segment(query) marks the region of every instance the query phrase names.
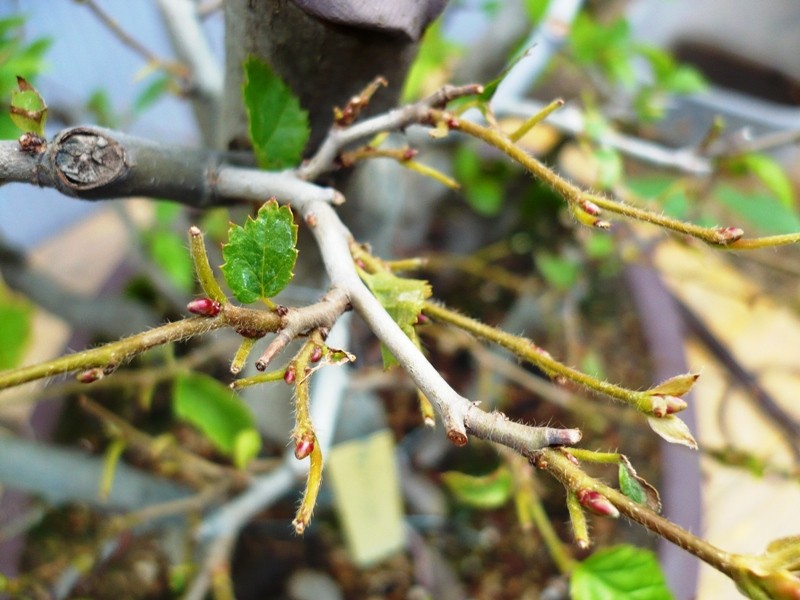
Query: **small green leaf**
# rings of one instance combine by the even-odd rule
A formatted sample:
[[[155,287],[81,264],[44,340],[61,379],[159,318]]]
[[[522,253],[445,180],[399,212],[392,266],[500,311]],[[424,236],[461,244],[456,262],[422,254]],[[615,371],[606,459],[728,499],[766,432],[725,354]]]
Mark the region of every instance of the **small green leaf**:
[[[577,262],[544,252],[539,252],[535,257],[536,267],[548,284],[562,291],[569,290],[577,281],[581,272],[581,266]]]
[[[604,147],[594,150],[594,157],[597,163],[598,171],[598,176],[597,185],[603,189],[609,189],[618,183],[623,174],[623,163],[619,153],[615,149]]]
[[[307,111],[303,110],[293,92],[267,64],[254,57],[249,57],[244,61],[245,81],[243,88],[243,96],[249,120],[249,131],[258,163],[261,168],[279,169],[294,166],[299,163],[310,133]]]
[[[389,314],[412,341],[419,347],[419,340],[414,327],[423,308],[425,300],[431,296],[432,291],[428,282],[423,280],[399,277],[390,272],[382,271],[377,273],[364,275],[365,282],[372,292]],[[386,347],[382,346],[384,368],[388,368],[398,363]]]
[[[141,114],[156,102],[168,91],[171,80],[169,76],[163,75],[153,80],[136,98],[133,104],[133,114]]]
[[[47,105],[39,92],[22,77],[17,77],[18,89],[12,91],[9,113],[11,119],[18,128],[24,132],[32,132],[40,136],[44,136],[44,131],[47,115]]]
[[[245,404],[230,389],[211,377],[196,372],[177,377],[173,389],[173,406],[176,416],[190,423],[202,432],[215,446],[219,451],[232,458],[238,467],[244,467],[260,450],[260,437],[255,427],[253,416]]]
[[[791,182],[784,169],[776,160],[767,155],[751,153],[743,156],[739,159],[743,167],[760,179],[763,184],[774,194],[776,198],[782,205],[791,210],[794,206],[794,193]]]
[[[614,600],[623,598],[627,600],[670,600],[672,596],[667,585],[662,571],[655,556],[651,551],[627,545],[618,545],[598,551],[575,567],[571,577],[570,588],[572,600]]]
[[[251,303],[261,298],[265,299],[274,296],[286,287],[293,277],[293,270],[297,256],[296,244],[297,240],[297,229],[291,210],[286,206],[279,206],[275,200],[270,200],[259,209],[256,219],[248,218],[244,226],[232,225],[229,230],[229,241],[223,247],[222,251],[225,262],[221,269],[228,285],[236,298],[243,303]]]
[[[419,47],[419,51],[410,69],[404,85],[402,96],[404,102],[409,102],[419,99],[430,91],[441,86],[442,80],[447,78],[446,73],[448,67],[462,52],[462,47],[446,39],[442,33],[441,20],[436,20],[426,31]]]
[[[478,213],[485,216],[495,216],[501,211],[503,204],[503,196],[504,188],[502,183],[490,176],[480,178],[476,179],[468,185],[464,185],[464,193],[468,202],[473,209]]]
[[[31,333],[33,313],[33,309],[31,305],[4,292],[0,292],[0,371],[18,366],[24,355]]]
[[[751,226],[766,234],[780,234],[793,233],[800,230],[800,216],[770,195],[754,193],[748,193],[727,185],[719,185],[714,192],[714,196],[718,201],[737,213]]]
[[[634,501],[647,507],[655,512],[660,513],[662,509],[662,505],[659,493],[653,486],[637,473],[632,464],[627,456],[621,454],[619,465],[619,478],[620,488],[623,493]]]
[[[155,264],[159,266],[172,283],[179,289],[185,292],[191,291],[195,281],[194,269],[190,253],[186,245],[185,238],[171,231],[153,231],[148,237],[147,248],[151,258]]]
[[[514,487],[513,476],[506,467],[502,466],[492,472],[481,476],[475,476],[455,471],[442,473],[442,481],[459,502],[475,508],[489,510],[504,506],[510,500]]]
[[[639,504],[645,505],[647,500],[645,492],[641,485],[631,475],[624,464],[620,463],[619,465],[618,474],[620,491],[633,501]]]

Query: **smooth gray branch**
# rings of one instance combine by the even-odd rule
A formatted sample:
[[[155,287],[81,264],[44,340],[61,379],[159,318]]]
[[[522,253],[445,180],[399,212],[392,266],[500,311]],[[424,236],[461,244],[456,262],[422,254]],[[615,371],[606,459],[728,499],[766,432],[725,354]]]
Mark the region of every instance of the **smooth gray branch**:
[[[173,47],[180,61],[188,67],[190,72],[189,83],[194,112],[206,143],[212,147],[216,145],[219,132],[217,131],[223,93],[224,77],[220,63],[214,55],[202,26],[200,13],[196,3],[191,0],[158,0],[158,5],[172,42]]]

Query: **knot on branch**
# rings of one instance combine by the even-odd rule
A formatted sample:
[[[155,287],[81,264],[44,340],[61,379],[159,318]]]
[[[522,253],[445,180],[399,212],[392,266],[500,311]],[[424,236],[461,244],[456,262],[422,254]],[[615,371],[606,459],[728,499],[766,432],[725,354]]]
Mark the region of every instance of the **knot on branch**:
[[[50,149],[50,159],[58,178],[57,188],[70,195],[105,186],[124,176],[129,170],[129,161],[124,148],[114,139],[105,133],[92,128],[77,127],[68,130],[56,138]]]

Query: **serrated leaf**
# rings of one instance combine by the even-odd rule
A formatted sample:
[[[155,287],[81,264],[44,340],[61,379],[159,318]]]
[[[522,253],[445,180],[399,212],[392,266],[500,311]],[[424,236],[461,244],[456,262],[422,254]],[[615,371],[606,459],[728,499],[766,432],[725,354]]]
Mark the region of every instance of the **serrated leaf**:
[[[44,136],[44,131],[47,115],[47,106],[43,98],[36,89],[23,78],[18,76],[17,79],[18,89],[12,91],[9,115],[15,125],[24,132],[32,132],[40,136]]]
[[[662,571],[655,556],[651,551],[627,545],[619,545],[598,551],[575,567],[571,577],[570,590],[572,600],[610,600],[614,599],[639,600],[670,600],[672,596],[667,585]]]
[[[390,272],[383,271],[373,274],[366,274],[365,282],[384,308],[411,340],[419,347],[419,340],[414,327],[423,308],[425,300],[431,296],[432,291],[427,281],[415,279],[399,277]],[[389,350],[382,345],[382,352],[384,368],[388,368],[398,363]]]
[[[23,357],[31,335],[33,312],[33,307],[24,301],[14,298],[10,294],[0,293],[0,370],[5,370],[18,366]]]
[[[247,406],[230,389],[211,377],[196,372],[177,377],[173,389],[173,408],[176,416],[190,423],[202,432],[214,445],[219,451],[233,459],[238,467],[244,467],[260,450],[260,437],[255,427],[253,416]]]
[[[310,134],[310,130],[307,111],[303,110],[293,92],[267,64],[254,57],[249,57],[244,61],[245,80],[243,88],[243,96],[249,121],[249,132],[259,166],[263,168],[278,169],[294,166],[299,163]]]
[[[459,502],[478,509],[490,510],[504,506],[510,500],[514,487],[513,476],[506,467],[502,466],[490,473],[480,476],[469,475],[461,472],[453,471],[442,473],[442,481]]]
[[[635,502],[648,507],[655,512],[660,513],[662,507],[659,494],[656,489],[643,478],[637,474],[630,461],[625,455],[621,455],[618,474],[620,489],[624,494]]]
[[[243,303],[251,303],[261,298],[270,298],[282,291],[291,280],[297,256],[296,244],[297,240],[297,229],[291,210],[286,206],[281,206],[273,199],[264,204],[259,210],[256,219],[248,218],[244,226],[232,225],[229,230],[228,243],[223,245],[222,252],[225,262],[221,269],[228,285],[236,298]]]
[[[696,450],[698,446],[689,429],[685,422],[673,415],[668,415],[663,417],[648,416],[648,423],[653,430],[664,439],[669,442],[684,445],[692,449]]]

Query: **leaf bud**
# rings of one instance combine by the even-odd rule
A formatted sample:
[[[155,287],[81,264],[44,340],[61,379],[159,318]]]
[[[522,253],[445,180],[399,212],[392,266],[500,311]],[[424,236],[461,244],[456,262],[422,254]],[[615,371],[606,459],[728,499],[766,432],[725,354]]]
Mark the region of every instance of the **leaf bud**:
[[[302,460],[309,456],[314,449],[314,441],[313,437],[308,437],[304,436],[304,437],[297,441],[295,447],[294,453],[297,460]]]
[[[598,492],[588,489],[581,489],[576,492],[576,496],[580,504],[585,508],[594,514],[617,519],[620,513],[616,507],[604,496]]]
[[[203,316],[212,317],[217,316],[221,309],[221,304],[217,301],[207,298],[199,298],[189,302],[186,309],[191,313]]]

